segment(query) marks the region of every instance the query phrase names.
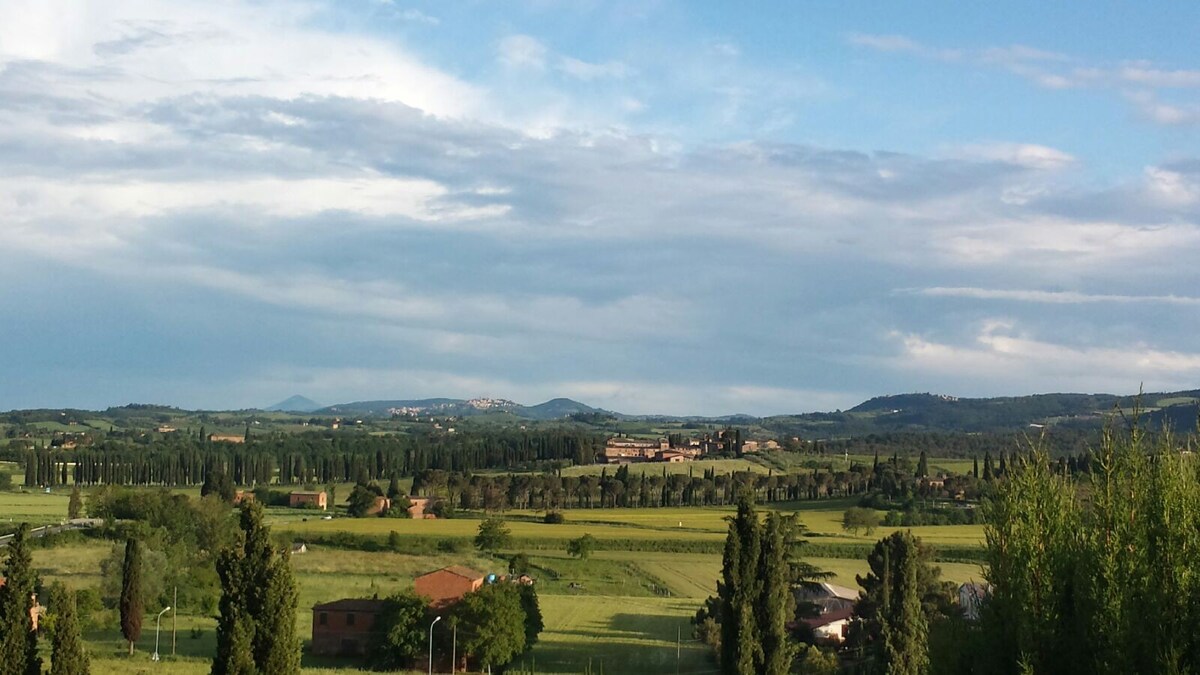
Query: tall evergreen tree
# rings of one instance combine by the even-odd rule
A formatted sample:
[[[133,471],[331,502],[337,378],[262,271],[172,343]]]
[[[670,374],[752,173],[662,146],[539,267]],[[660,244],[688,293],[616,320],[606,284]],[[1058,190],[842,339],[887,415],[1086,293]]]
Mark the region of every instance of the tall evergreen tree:
[[[923,449],[920,454],[917,469],[917,477],[922,478],[928,477],[929,473],[927,456],[925,451]]]
[[[928,629],[932,615],[939,615],[939,604],[949,605],[946,590],[937,579],[938,571],[924,563],[928,553],[909,532],[897,532],[879,541],[868,556],[869,573],[857,579],[864,590],[854,610],[860,621],[852,629],[849,640],[851,645],[867,649],[871,658],[871,672],[887,675],[923,675],[929,668]]]
[[[82,503],[81,492],[78,484],[75,484],[70,495],[68,506],[68,519],[76,519],[80,517],[82,512]]]
[[[739,498],[737,514],[730,521],[723,563],[723,584],[718,590],[721,600],[722,656],[720,665],[723,673],[731,675],[754,675],[764,659],[757,619],[756,603],[760,597],[761,581],[758,576],[758,565],[761,548],[760,524],[749,491],[744,489]]]
[[[133,655],[135,645],[141,634],[144,609],[142,570],[142,552],[139,540],[132,537],[127,540],[122,571],[122,585],[119,603],[120,619],[122,634],[128,642],[129,655]]]
[[[50,675],[86,675],[90,670],[90,663],[82,641],[77,613],[76,594],[60,585],[56,585],[50,598],[50,608],[54,615],[54,624],[51,640],[52,647]]]
[[[777,511],[770,511],[767,516],[761,539],[761,547],[757,577],[761,584],[761,593],[758,605],[757,621],[761,637],[762,663],[758,672],[768,675],[786,675],[796,654],[794,646],[790,640],[787,625],[794,617],[794,600],[791,590],[791,573],[789,563],[789,525]]]
[[[234,546],[221,552],[217,561],[217,570],[222,586],[217,633],[217,650],[211,671],[213,675],[286,675],[299,671],[300,646],[295,631],[295,619],[298,597],[286,551],[277,553],[271,545],[268,528],[262,524],[262,507],[257,502],[242,504],[240,521],[242,532],[240,541]]]
[[[39,675],[41,671],[41,661],[37,651],[37,634],[33,627],[32,611],[37,583],[28,542],[29,525],[23,522],[16,531],[7,548],[8,557],[4,567],[5,584],[0,587],[0,675]]]

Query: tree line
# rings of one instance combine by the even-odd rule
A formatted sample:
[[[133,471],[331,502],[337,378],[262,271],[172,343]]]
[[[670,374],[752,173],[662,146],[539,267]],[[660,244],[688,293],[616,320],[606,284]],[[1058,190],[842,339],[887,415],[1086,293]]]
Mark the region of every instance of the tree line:
[[[147,444],[111,440],[71,450],[40,448],[16,456],[25,464],[25,485],[54,486],[74,482],[81,485],[201,486],[212,472],[224,473],[237,487],[270,484],[296,485],[381,480],[395,474],[406,476],[430,469],[465,471],[534,467],[551,463],[576,464],[590,463],[604,444],[603,436],[567,429],[518,431],[504,430],[462,434],[377,436],[354,432],[312,432],[301,434],[274,433],[257,436],[247,433],[245,443],[211,442],[202,430],[198,436],[171,434]]]

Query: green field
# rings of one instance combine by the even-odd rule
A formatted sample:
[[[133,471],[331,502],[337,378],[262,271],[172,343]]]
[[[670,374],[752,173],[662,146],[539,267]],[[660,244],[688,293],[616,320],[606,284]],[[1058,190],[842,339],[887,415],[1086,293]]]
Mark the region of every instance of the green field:
[[[669,672],[676,667],[677,643],[680,672],[697,673],[714,670],[705,649],[691,641],[688,621],[705,598],[714,593],[721,563],[720,554],[621,550],[621,541],[631,546],[670,540],[721,543],[733,507],[685,508],[567,510],[564,525],[545,525],[537,512],[506,513],[514,536],[535,546],[528,551],[538,586],[546,627],[537,646],[514,666],[536,667],[538,673],[600,672],[635,674]],[[298,635],[307,640],[311,633],[313,604],[348,597],[382,596],[410,587],[414,576],[446,565],[463,564],[485,572],[504,572],[507,556],[492,558],[466,548],[463,552],[422,555],[344,550],[311,545],[309,552],[291,558],[301,598],[296,618]],[[215,619],[190,615],[185,606],[179,609],[178,657],[154,664],[147,657],[153,650],[153,617],[147,618],[137,654],[130,660],[115,628],[86,634],[95,674],[136,673],[207,674],[215,638]],[[475,535],[482,513],[451,520],[321,518],[318,512],[273,508],[266,511],[272,528],[297,538],[347,532],[385,537],[393,530],[403,536],[468,540]],[[61,581],[74,588],[97,587],[101,582],[99,563],[112,552],[112,542],[90,541],[59,548],[34,550],[34,563],[45,581]],[[842,533],[841,513],[856,502],[851,498],[771,505],[779,510],[797,513],[812,535],[805,540],[823,544],[869,544],[897,528],[881,528],[871,536]],[[56,522],[65,516],[68,493],[11,492],[0,494],[0,513],[19,521]],[[912,527],[913,532],[932,544],[979,546],[983,540],[980,526]],[[867,570],[863,558],[808,558],[816,567],[831,572],[836,583],[856,588],[855,576]],[[586,533],[610,543],[615,550],[600,550],[583,562],[565,554],[566,541]],[[311,675],[356,672],[354,665],[316,660],[306,654],[303,672]],[[978,565],[939,562],[945,579],[957,582],[981,578]],[[169,653],[169,633],[164,631],[162,653]]]
[[[22,492],[18,491],[0,492],[0,522],[7,523],[28,522],[34,526],[60,522],[66,520],[70,489],[54,488],[50,494],[43,491]]]

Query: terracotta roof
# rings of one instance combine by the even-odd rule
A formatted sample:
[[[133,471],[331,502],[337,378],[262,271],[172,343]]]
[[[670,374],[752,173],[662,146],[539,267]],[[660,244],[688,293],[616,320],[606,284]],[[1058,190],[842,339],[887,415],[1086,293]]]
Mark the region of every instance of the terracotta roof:
[[[314,605],[313,611],[341,611],[364,612],[378,612],[382,610],[385,601],[377,599],[343,599],[321,604]]]
[[[464,566],[453,565],[433,571],[421,576],[425,576],[444,571],[471,580],[483,579],[486,575]]]

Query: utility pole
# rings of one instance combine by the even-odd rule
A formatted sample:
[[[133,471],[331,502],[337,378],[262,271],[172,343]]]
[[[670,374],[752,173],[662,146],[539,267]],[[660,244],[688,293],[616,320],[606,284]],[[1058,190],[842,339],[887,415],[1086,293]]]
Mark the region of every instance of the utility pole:
[[[679,675],[680,669],[681,643],[681,627],[677,625],[677,641],[676,664],[676,675]]]
[[[457,628],[457,621],[453,622],[452,645],[451,673],[457,672],[456,650]]]
[[[176,656],[177,614],[178,601],[177,590],[177,586],[173,588],[172,632],[172,648],[171,652],[172,656]]]

